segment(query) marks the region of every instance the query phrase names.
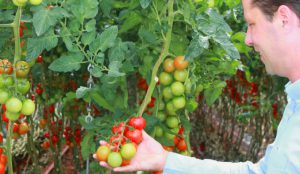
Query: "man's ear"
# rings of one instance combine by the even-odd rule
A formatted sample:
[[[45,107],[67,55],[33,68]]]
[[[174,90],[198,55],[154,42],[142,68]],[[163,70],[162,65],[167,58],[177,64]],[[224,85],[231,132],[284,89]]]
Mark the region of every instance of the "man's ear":
[[[279,23],[284,30],[288,32],[290,32],[293,27],[298,27],[299,25],[299,19],[297,15],[292,9],[285,5],[282,5],[278,7],[278,9],[276,13],[276,17]]]

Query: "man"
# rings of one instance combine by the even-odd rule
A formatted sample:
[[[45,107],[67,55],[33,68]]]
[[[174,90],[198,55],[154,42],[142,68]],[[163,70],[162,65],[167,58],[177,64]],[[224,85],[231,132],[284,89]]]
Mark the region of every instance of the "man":
[[[143,142],[139,145],[137,153],[129,166],[116,168],[113,170],[117,172],[130,171],[162,171],[166,174],[220,174],[255,173],[260,174],[264,173],[269,174],[300,174],[300,77],[300,4],[300,0],[242,0],[245,18],[249,26],[247,32],[245,41],[247,45],[253,46],[260,55],[268,73],[286,77],[290,80],[285,89],[288,99],[288,103],[285,109],[284,114],[278,129],[276,139],[272,144],[268,146],[264,157],[260,161],[255,164],[249,161],[236,163],[226,162],[220,162],[213,160],[201,160],[165,151],[161,145],[144,132],[143,134],[144,138]],[[102,166],[110,168],[105,162],[99,162]]]

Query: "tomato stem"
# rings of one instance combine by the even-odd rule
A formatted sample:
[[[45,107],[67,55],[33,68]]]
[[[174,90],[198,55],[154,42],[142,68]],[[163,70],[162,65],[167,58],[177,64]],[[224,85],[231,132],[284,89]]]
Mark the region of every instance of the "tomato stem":
[[[160,66],[164,59],[168,54],[171,40],[172,32],[174,17],[173,10],[173,6],[174,0],[169,0],[168,3],[168,25],[169,27],[166,35],[166,39],[164,40],[164,44],[159,57],[155,64],[153,69],[150,83],[144,99],[140,107],[138,112],[138,116],[142,116],[142,115],[144,111],[151,99],[156,83],[156,82],[155,78],[157,77],[157,73]]]

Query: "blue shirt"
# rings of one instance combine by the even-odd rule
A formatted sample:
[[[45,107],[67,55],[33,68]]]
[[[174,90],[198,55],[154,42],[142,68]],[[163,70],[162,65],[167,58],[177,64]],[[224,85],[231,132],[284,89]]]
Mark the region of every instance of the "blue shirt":
[[[293,83],[289,82],[285,87],[285,91],[287,94],[288,103],[284,111],[282,119],[279,124],[274,142],[267,147],[264,157],[255,164],[249,161],[236,163],[228,162],[221,162],[207,159],[203,160],[195,159],[197,158],[183,156],[175,153],[170,152],[167,157],[166,164],[163,171],[164,174],[300,174],[300,80]]]

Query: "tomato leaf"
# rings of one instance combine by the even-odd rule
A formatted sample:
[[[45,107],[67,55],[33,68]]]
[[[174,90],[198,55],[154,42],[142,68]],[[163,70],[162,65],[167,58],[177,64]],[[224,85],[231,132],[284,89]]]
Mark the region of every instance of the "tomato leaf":
[[[39,7],[37,11],[33,14],[33,25],[37,36],[40,36],[46,32],[49,28],[54,26],[58,21],[60,19],[64,17],[62,14],[67,14],[67,12],[65,12],[63,8],[57,7],[51,9],[42,7]]]
[[[53,30],[50,30],[42,36],[41,37],[37,37],[29,38],[28,41],[27,50],[27,54],[26,61],[31,61],[37,58],[41,53],[45,49],[49,51],[50,50],[56,46],[58,42],[58,39]]]
[[[144,9],[148,7],[150,5],[151,1],[152,0],[140,0],[141,7]]]
[[[211,106],[218,98],[222,93],[223,89],[226,85],[226,83],[222,81],[215,81],[214,83],[210,85],[210,87],[204,90],[204,94],[206,101],[207,105]]]
[[[120,30],[119,32],[122,33],[127,31],[135,27],[140,24],[143,20],[142,16],[139,13],[131,11],[130,12],[124,15],[123,17],[125,20],[123,21],[123,25],[121,25]]]
[[[81,64],[84,58],[81,53],[78,53],[74,54],[64,55],[57,59],[52,62],[48,68],[53,71],[60,72],[70,72],[79,70],[81,66]]]
[[[106,109],[112,112],[116,111],[114,110],[116,109],[112,107],[99,92],[94,90],[94,91],[91,92],[90,95],[92,99],[97,105],[101,106]]]
[[[82,1],[74,0],[68,0],[66,3],[66,4],[69,8],[69,9],[72,13],[82,25],[84,21],[84,19],[94,18],[97,15],[98,11],[98,0],[86,0]]]
[[[115,46],[110,49],[109,52],[108,56],[110,61],[118,61],[123,62],[121,61],[125,60],[126,52],[127,52],[129,48],[128,47],[128,43],[126,42],[122,42],[120,38],[116,39],[116,41]]]
[[[83,86],[79,87],[76,91],[76,98],[81,99],[79,98],[84,98],[85,97],[87,93],[91,91],[91,89]]]
[[[90,156],[92,153],[96,151],[96,143],[94,141],[94,133],[90,132],[88,132],[84,137],[81,143],[81,153],[84,160],[87,160]]]
[[[112,8],[112,1],[110,0],[103,0],[101,1],[100,2],[100,8],[102,11],[104,15],[104,16],[109,17],[110,12]]]
[[[124,73],[119,72],[119,70],[122,65],[122,63],[118,61],[112,61],[111,63],[110,61],[109,67],[108,76],[113,77],[118,77],[123,76],[126,74]]]
[[[187,60],[192,60],[197,57],[201,55],[203,52],[205,48],[206,50],[209,46],[209,41],[207,36],[203,36],[202,34],[197,32],[198,33],[194,33],[193,38],[186,50],[185,56]]]
[[[103,31],[100,35],[98,34],[96,39],[90,44],[89,48],[91,52],[96,53],[100,50],[103,52],[107,49],[112,47],[113,46],[118,34],[118,30],[117,26],[111,26]]]

